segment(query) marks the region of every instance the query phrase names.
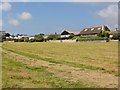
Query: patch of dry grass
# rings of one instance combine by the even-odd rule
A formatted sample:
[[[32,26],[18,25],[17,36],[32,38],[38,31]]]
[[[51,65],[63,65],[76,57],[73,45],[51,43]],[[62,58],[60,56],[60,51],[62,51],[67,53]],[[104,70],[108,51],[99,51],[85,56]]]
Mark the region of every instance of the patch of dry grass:
[[[68,64],[72,66],[76,66],[78,67],[82,65],[89,68],[90,67],[97,68],[106,72],[113,73],[116,75],[117,75],[118,71],[118,52],[118,43],[116,42],[108,42],[110,43],[102,42],[89,42],[71,43],[54,43],[46,42],[44,43],[5,43],[4,42],[3,47],[9,50],[11,50],[15,52],[24,54],[24,55],[39,59],[39,58],[42,59],[47,60],[51,62],[57,63]]]
[[[110,88],[117,87],[118,83],[118,78],[115,76],[111,74],[104,73],[97,71],[90,70],[77,68],[62,64],[58,64],[52,63],[46,61],[35,59],[29,58],[25,56],[20,55],[9,51],[3,50],[4,55],[8,58],[10,59],[6,60],[4,57],[4,61],[3,66],[5,72],[4,73],[4,74],[8,73],[9,71],[13,72],[17,72],[15,73],[10,75],[6,75],[11,77],[7,77],[14,80],[14,82],[17,81],[17,82],[23,80],[22,82],[24,83],[26,79],[29,81],[31,81],[31,79],[36,80],[34,77],[34,73],[33,72],[39,71],[40,73],[46,73],[46,70],[50,72],[46,74],[49,77],[46,77],[46,75],[42,77],[43,76],[36,76],[36,78],[41,79],[41,78],[45,78],[45,79],[46,81],[46,82],[50,80],[48,79],[46,79],[46,78],[50,78],[54,80],[54,78],[51,78],[50,73],[56,77],[58,77],[64,79],[63,86],[59,86],[64,87],[65,84],[66,86],[66,82],[65,81],[75,82],[74,84],[73,82],[73,87],[78,87],[78,86],[82,87],[79,85],[80,81],[83,85],[87,85],[83,87],[90,87],[94,86],[99,87],[97,86]],[[24,70],[28,69],[32,70],[30,75],[32,75],[33,76],[29,76],[27,71],[23,72],[22,73],[23,68]],[[13,84],[9,83],[11,85],[15,87],[16,84],[12,83]],[[36,82],[36,83],[41,85],[41,83],[40,82]],[[12,67],[9,67],[9,63],[10,65],[12,64]],[[5,70],[5,69],[4,65],[8,68]],[[5,61],[10,62],[6,64]],[[47,83],[51,85],[52,82]],[[6,77],[5,78],[4,76],[5,80],[3,80],[5,83]],[[15,68],[19,66],[21,67],[19,68]],[[56,82],[53,83],[56,85]],[[11,62],[15,61],[13,62],[15,63],[11,63]],[[6,73],[6,70],[8,71]],[[6,85],[6,84],[7,83],[3,84]],[[45,85],[47,84],[45,83],[44,83]],[[71,86],[72,85],[68,86],[71,87]],[[32,82],[28,82],[30,83]],[[47,87],[46,85],[45,87]],[[42,72],[41,71],[42,69]],[[34,83],[33,84],[34,86]]]
[[[3,67],[2,76],[3,74],[2,81],[2,88],[68,88],[66,87],[73,88],[79,88],[90,87],[92,86],[87,86],[81,83],[77,82],[75,82],[71,81],[56,77],[55,75],[47,70],[46,67],[43,66],[39,64],[39,66],[34,65],[34,63],[32,60],[33,65],[32,66],[29,62],[31,60],[25,57],[21,56],[15,54],[16,57],[17,55],[17,58],[12,56],[9,59],[9,55],[13,55],[13,53],[11,54],[12,53],[7,54],[9,53],[3,53],[3,62],[2,69]],[[25,60],[27,60],[27,62],[25,61],[24,63],[24,61]],[[22,62],[21,60],[24,60],[23,61]]]

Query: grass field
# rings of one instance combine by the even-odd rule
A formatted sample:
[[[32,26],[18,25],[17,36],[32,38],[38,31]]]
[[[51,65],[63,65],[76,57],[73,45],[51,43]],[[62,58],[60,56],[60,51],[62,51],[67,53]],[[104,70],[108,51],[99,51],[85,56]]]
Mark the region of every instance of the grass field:
[[[23,88],[27,87],[34,88],[68,88],[66,87],[75,88],[99,88],[108,87],[112,88],[117,87],[118,83],[118,42],[108,42],[110,43],[102,42],[89,42],[69,43],[54,43],[50,42],[38,43],[9,43],[5,42],[7,43],[3,43],[2,47],[3,49],[2,58],[3,78],[3,88],[10,87],[19,87]]]

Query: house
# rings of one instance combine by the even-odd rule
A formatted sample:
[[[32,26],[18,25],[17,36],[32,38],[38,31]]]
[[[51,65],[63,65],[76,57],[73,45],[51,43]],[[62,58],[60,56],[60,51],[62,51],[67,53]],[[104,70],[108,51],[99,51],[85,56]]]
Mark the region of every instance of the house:
[[[111,33],[113,39],[118,39],[116,38],[120,37],[120,31],[117,27],[115,30],[111,31],[112,35]]]
[[[113,34],[120,34],[120,29],[119,31],[117,27],[116,29],[110,32]]]
[[[58,34],[57,33],[56,31],[55,34],[48,34],[43,36],[44,39],[50,38],[48,39],[57,38],[58,38],[62,35]]]
[[[7,33],[4,31],[0,31],[0,36],[5,35]]]
[[[49,35],[44,35],[43,37],[44,39],[48,38]]]
[[[32,36],[33,35],[29,36],[29,40],[34,39],[36,37],[34,35]]]
[[[10,37],[6,37],[6,39],[14,39],[15,36],[13,35],[8,36]]]
[[[14,36],[14,39],[18,39],[25,38],[29,38],[29,36],[25,34],[18,34]]]
[[[47,37],[60,37],[62,35],[58,34],[51,34]]]
[[[61,33],[61,37],[68,37],[72,35],[76,35],[79,34],[79,31],[66,30],[65,30]]]
[[[88,28],[85,28],[77,35],[82,36],[92,36],[90,35],[94,36],[97,36],[98,34],[103,32],[104,31],[110,31],[110,29],[106,26],[102,25],[104,26],[100,26]]]

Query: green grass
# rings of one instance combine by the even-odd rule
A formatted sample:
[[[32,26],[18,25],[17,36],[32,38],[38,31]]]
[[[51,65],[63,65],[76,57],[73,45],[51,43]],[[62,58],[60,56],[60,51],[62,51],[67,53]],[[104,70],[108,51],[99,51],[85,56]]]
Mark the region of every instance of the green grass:
[[[24,53],[25,52],[18,52],[4,48],[5,49],[12,52],[17,53],[21,55],[27,56],[28,57],[42,60],[52,62],[50,63],[61,64],[65,64],[70,66],[77,67],[85,69],[96,70],[101,70],[101,68],[99,68],[91,66],[87,66],[83,64],[77,64],[70,62],[65,61],[63,60],[59,61],[52,58],[43,58],[37,55]]]
[[[31,67],[26,65],[19,62],[16,62],[10,59],[5,57],[5,54],[3,54],[3,67],[2,65],[3,71],[3,76],[2,81],[3,79],[3,86],[1,87],[6,88],[68,88],[66,87],[73,88],[80,88],[89,87],[91,86],[84,85],[79,82],[75,82],[67,81],[67,80],[55,77],[53,73],[48,72],[46,69],[47,68],[42,66],[40,67]]]
[[[42,43],[6,43],[8,42],[4,43],[3,44],[2,48],[8,51],[16,53],[26,57],[29,58],[46,61],[52,63],[56,64],[67,65],[76,68],[92,70],[96,71],[100,70],[99,71],[112,74],[116,76],[118,76],[118,70],[117,72],[118,64],[118,43],[116,42],[108,42],[110,43],[102,42],[90,42],[70,43],[48,43],[50,42]],[[83,85],[82,83],[78,82],[74,82],[66,80],[65,79],[56,77],[53,73],[51,73],[46,69],[49,67],[42,67],[44,66],[37,67],[33,66],[29,66],[25,64],[19,62],[15,62],[15,60],[10,59],[5,55],[7,54],[3,53],[3,86],[4,88],[8,87],[13,88],[11,87],[17,88],[15,87],[23,88],[21,87],[27,88],[25,87],[37,88],[68,88],[66,87],[74,88],[78,88],[93,87],[95,86],[87,85]]]
[[[7,43],[3,44],[3,48],[16,53],[29,57],[39,59],[46,61],[48,61],[52,63],[60,64],[64,64],[85,69],[98,70],[100,70],[104,72],[111,73],[115,75],[119,74],[117,72],[118,55],[117,42],[112,42],[108,43],[104,42],[83,42],[81,43]]]

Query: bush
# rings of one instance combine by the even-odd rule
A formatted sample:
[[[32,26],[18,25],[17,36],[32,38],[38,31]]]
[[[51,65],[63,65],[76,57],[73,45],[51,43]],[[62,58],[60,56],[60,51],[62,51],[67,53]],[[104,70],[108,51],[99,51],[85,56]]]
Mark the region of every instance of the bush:
[[[29,42],[29,38],[24,38],[24,42]]]
[[[99,37],[108,37],[109,39],[109,37],[111,33],[112,32],[105,30],[107,31],[103,31],[103,32],[98,34]]]
[[[74,35],[71,35],[67,38],[71,39],[74,38]]]
[[[62,38],[60,36],[56,35],[49,35],[47,39],[48,40],[60,40]]]
[[[120,38],[120,34],[113,34],[113,35],[112,39],[117,40]]]
[[[29,42],[35,42],[35,39],[30,39]]]
[[[9,38],[7,38],[6,41],[13,41],[13,39]]]
[[[39,35],[35,35],[35,39],[33,39],[37,42],[43,42],[44,40],[43,35],[41,34],[37,34]]]
[[[14,42],[18,42],[18,39],[14,39]]]

